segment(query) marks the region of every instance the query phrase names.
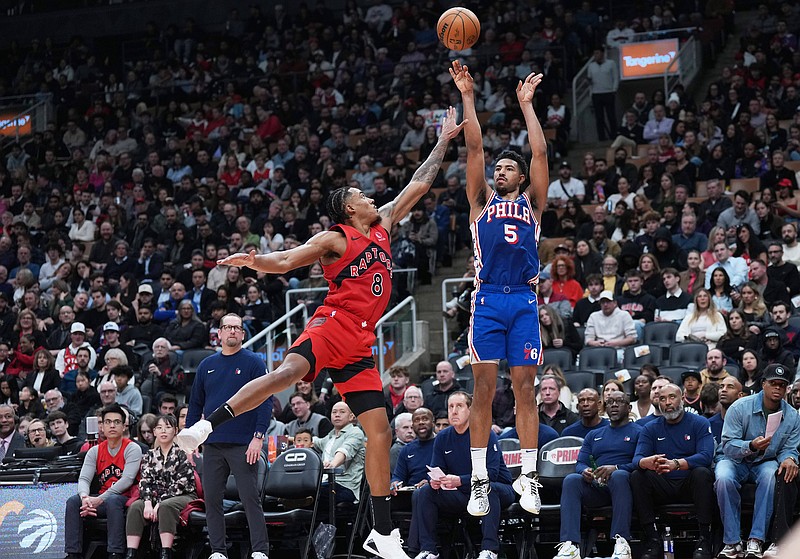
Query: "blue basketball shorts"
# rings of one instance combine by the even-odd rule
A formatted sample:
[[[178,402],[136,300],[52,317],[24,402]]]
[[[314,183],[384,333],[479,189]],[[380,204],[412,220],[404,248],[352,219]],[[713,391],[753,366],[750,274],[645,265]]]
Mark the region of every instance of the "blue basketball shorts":
[[[469,345],[471,362],[507,360],[509,366],[527,366],[541,365],[543,361],[538,309],[538,300],[535,291],[529,286],[499,286],[482,284],[472,294],[472,313],[469,332]]]

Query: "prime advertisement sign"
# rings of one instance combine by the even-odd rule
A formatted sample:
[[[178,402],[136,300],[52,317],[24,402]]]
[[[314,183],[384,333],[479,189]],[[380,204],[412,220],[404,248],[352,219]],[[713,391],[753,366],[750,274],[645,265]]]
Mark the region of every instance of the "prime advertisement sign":
[[[35,485],[3,486],[0,492],[0,556],[4,559],[61,559],[64,555],[64,522],[65,504],[68,498],[77,493],[77,483],[50,485],[43,484]]]
[[[620,56],[620,78],[624,80],[645,78],[662,77],[677,55],[679,48],[679,42],[677,38],[663,40],[625,44],[619,48]],[[670,73],[675,75],[679,70],[679,61],[671,66]]]

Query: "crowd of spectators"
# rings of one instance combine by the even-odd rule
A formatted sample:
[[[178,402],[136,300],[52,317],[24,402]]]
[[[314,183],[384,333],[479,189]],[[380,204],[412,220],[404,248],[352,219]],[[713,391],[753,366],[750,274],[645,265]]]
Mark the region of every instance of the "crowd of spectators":
[[[278,251],[293,247],[331,226],[325,202],[331,189],[354,185],[383,204],[391,201],[435,143],[437,111],[459,102],[433,28],[442,7],[432,1],[390,7],[377,1],[364,8],[351,1],[340,14],[301,5],[291,15],[283,5],[232,11],[221,33],[204,32],[191,20],[162,29],[153,22],[141,35],[151,58],[109,66],[107,57],[77,36],[66,46],[35,38],[29,46],[11,45],[1,79],[2,93],[52,97],[56,118],[26,143],[7,145],[0,166],[0,448],[59,445],[69,454],[94,443],[83,419],[99,415],[117,436],[134,437],[145,454],[155,441],[154,429],[172,436],[185,423],[185,409],[177,403],[189,390],[180,360],[186,351],[217,348],[219,319],[227,312],[239,312],[252,335],[283,313],[285,289],[321,285],[319,264],[288,276],[216,265],[217,259],[240,250]],[[561,100],[576,64],[601,44],[625,42],[630,32],[682,26],[692,12],[672,5],[613,28],[588,1],[572,11],[559,4],[531,8],[494,2],[474,6],[482,22],[482,38],[475,50],[459,53],[474,71],[477,108],[484,116],[487,175],[494,155],[505,149],[529,149],[511,94],[518,80],[533,71],[546,74],[536,104],[545,128],[555,129],[551,150],[557,169],[542,225],[544,237],[561,237],[539,280],[544,349],[603,346],[624,349],[642,342],[644,325],[655,321],[679,324],[675,341],[697,340],[709,345],[706,367],[683,377],[678,399],[691,415],[723,418],[731,402],[720,387],[737,376],[743,393],[759,393],[767,365],[787,367],[793,379],[800,345],[790,318],[800,291],[797,179],[785,163],[800,159],[800,124],[795,80],[800,12],[791,4],[767,8],[742,38],[741,64],[725,70],[698,105],[684,91],[637,93],[620,123],[609,160],[589,152],[579,173],[565,160],[572,117]],[[455,144],[435,185],[438,189],[392,236],[396,267],[416,267],[423,283],[468,244],[464,149]],[[412,386],[408,371],[396,367],[386,388],[387,409],[396,420],[395,483],[423,486],[427,476],[402,448],[446,429],[451,418],[468,427],[462,404],[450,410],[449,398],[465,389],[448,360],[436,365],[435,381]],[[620,422],[619,384],[610,380],[602,390],[572,395],[563,372],[551,365],[540,379],[540,442]],[[298,446],[313,446],[347,428],[352,419],[331,386],[300,383],[282,410],[277,401],[269,435],[291,435]],[[660,389],[670,383],[652,366],[633,378],[631,419],[652,421],[677,402],[661,402]],[[513,397],[508,387],[496,396],[493,432],[498,436],[514,437]],[[470,285],[466,281],[446,308],[464,327],[468,321]],[[757,185],[726,192],[727,182],[756,177]],[[800,405],[796,383],[786,396],[794,410]],[[350,472],[355,498],[360,472]],[[154,411],[178,420],[155,419]],[[189,482],[182,496],[194,495]]]

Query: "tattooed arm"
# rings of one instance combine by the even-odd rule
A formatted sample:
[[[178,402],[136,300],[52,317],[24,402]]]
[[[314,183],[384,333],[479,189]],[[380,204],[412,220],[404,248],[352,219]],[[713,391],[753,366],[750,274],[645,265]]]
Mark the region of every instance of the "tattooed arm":
[[[450,106],[442,123],[441,133],[437,143],[428,157],[415,172],[410,182],[398,195],[393,201],[383,206],[379,210],[382,220],[382,225],[391,233],[392,224],[402,220],[429,190],[441,166],[449,141],[456,137],[463,127],[466,121],[456,125],[456,110]]]

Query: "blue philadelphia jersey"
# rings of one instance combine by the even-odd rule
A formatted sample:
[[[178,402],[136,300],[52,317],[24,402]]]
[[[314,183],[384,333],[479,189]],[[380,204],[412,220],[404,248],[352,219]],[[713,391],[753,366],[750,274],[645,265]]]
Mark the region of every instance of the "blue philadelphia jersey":
[[[527,195],[523,192],[513,201],[505,200],[494,192],[479,217],[471,224],[471,230],[474,241],[474,248],[476,279],[478,283],[506,286],[517,286],[537,283],[540,264],[538,252],[540,229],[535,217],[532,205]]]
[[[541,365],[543,358],[538,316],[538,305],[535,287],[539,272],[538,242],[539,228],[529,198],[523,192],[514,201],[504,200],[493,191],[491,198],[471,227],[473,236],[476,274],[476,288],[472,296],[472,314],[468,338],[471,360],[474,363],[507,359],[509,366]]]

